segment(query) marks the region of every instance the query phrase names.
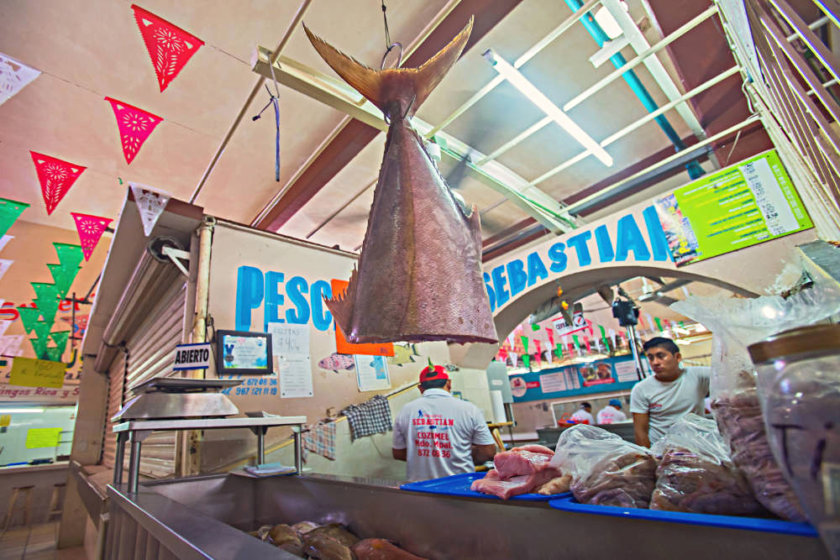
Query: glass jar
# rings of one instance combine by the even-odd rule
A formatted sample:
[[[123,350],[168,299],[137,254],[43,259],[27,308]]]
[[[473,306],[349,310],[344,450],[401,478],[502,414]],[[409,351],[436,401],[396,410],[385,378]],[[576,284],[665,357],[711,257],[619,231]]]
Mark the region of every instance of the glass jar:
[[[785,331],[749,346],[748,350],[757,370],[757,386],[768,436],[774,456],[793,488],[811,522],[817,527],[833,559],[840,560],[840,324],[803,327]]]

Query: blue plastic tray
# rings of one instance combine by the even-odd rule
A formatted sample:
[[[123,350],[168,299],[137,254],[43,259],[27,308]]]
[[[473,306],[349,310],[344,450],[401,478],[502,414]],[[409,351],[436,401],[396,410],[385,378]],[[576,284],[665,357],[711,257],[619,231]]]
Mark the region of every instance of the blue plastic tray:
[[[818,533],[810,524],[771,519],[708,514],[689,513],[598,505],[580,504],[571,495],[561,498],[551,500],[549,504],[552,508],[568,511],[629,518],[653,520],[663,522],[679,523],[786,534],[810,537],[817,537]]]
[[[403,484],[399,487],[404,490],[442,495],[469,497],[502,500],[496,496],[470,490],[470,486],[474,480],[481,479],[486,476],[486,472],[478,472],[474,473],[464,473],[441,478]],[[532,501],[546,501],[571,495],[566,493],[550,495],[542,495],[533,493],[514,496],[509,500]]]

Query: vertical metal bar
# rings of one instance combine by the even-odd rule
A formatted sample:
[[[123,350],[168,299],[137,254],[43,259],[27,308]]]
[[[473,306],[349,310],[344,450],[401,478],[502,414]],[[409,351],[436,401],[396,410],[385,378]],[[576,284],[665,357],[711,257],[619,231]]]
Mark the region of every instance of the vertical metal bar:
[[[105,560],[109,560],[118,558],[117,553],[120,535],[124,518],[122,511],[116,506],[112,504],[110,510],[109,521],[107,525],[107,538],[105,554]]]
[[[146,554],[146,548],[148,540],[148,533],[138,522],[135,538],[133,556],[139,560],[145,560]]]
[[[266,428],[261,426],[254,428],[257,436],[257,464],[260,465],[265,463],[265,458],[264,445]]]
[[[118,550],[116,558],[120,560],[132,560],[134,557],[134,548],[136,541],[137,522],[130,515],[124,515],[123,528],[121,532]]]
[[[152,536],[151,533],[147,533],[147,539],[145,560],[158,560],[160,552],[160,544],[157,539]]]
[[[127,432],[122,431],[117,434],[117,440],[115,456],[114,473],[113,484],[118,485],[122,483],[123,464],[124,460],[125,445],[127,437]]]
[[[638,379],[641,380],[645,378],[645,376],[640,354],[638,348],[638,338],[635,327],[631,325],[626,326],[628,342],[630,345],[633,358],[636,366]]]
[[[134,430],[130,432],[129,440],[131,443],[130,457],[128,478],[129,490],[130,493],[137,493],[138,488],[139,472],[141,448],[141,441],[138,435]]]
[[[301,432],[302,426],[298,425],[293,427],[294,445],[294,455],[295,467],[299,475],[302,471],[302,459],[301,436]]]

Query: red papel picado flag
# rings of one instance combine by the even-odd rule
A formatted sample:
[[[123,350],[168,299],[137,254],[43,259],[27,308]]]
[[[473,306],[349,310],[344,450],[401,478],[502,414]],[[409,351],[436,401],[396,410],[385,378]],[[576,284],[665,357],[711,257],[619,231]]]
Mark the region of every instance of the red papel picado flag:
[[[87,167],[81,166],[39,153],[30,151],[36,169],[48,215],[53,211],[81,174]]]
[[[123,152],[127,163],[130,164],[138,153],[140,148],[155,128],[163,119],[155,115],[107,96],[105,99],[110,102],[114,112],[119,130]]]
[[[76,224],[79,237],[85,260],[88,261],[92,253],[99,241],[102,235],[112,220],[106,218],[90,215],[71,212]]]
[[[158,78],[161,93],[170,84],[193,55],[197,52],[204,42],[196,37],[172,24],[136,5],[131,5],[137,23]]]

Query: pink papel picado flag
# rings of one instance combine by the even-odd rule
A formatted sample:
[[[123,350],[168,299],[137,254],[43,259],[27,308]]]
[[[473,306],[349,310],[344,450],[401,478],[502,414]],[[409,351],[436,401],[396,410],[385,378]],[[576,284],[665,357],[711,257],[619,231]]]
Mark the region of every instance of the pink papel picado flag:
[[[50,215],[78,178],[87,167],[77,165],[49,156],[32,151],[30,151],[37,173],[38,178],[41,185],[42,193],[48,214]]]
[[[102,235],[112,220],[106,218],[90,215],[70,212],[75,221],[79,237],[85,260],[88,261],[92,253],[99,241]]]
[[[127,163],[131,163],[143,144],[155,128],[163,119],[155,115],[107,96],[105,100],[109,101],[115,114],[120,135],[123,152]]]
[[[172,82],[193,55],[197,52],[204,42],[191,34],[136,5],[131,5],[134,15],[157,76],[161,93]]]

